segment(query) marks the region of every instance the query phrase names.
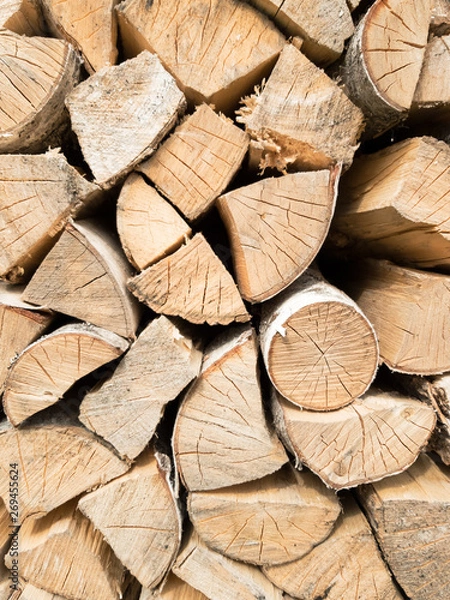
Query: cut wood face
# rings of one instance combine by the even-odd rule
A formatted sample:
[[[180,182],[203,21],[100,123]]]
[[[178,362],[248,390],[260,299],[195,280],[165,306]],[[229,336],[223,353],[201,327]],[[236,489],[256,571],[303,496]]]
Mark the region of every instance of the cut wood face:
[[[148,589],[143,588],[139,600],[208,600],[208,597],[201,592],[180,579],[170,572],[165,582],[162,590],[156,590],[152,591]]]
[[[22,590],[17,597],[12,595],[9,600],[68,600],[62,596],[58,594],[54,594],[45,590],[38,588],[32,584],[28,582],[23,584]]]
[[[234,559],[259,565],[266,564],[279,564],[294,560],[307,553],[317,544],[328,536],[340,512],[339,502],[335,494],[331,491],[314,475],[305,471],[299,472],[288,466],[276,473],[256,481],[220,490],[190,493],[188,499],[188,510],[192,522],[202,540],[212,549]]]
[[[213,104],[217,110],[230,111],[235,108],[240,97],[251,90],[269,71],[285,42],[285,38],[267,18],[251,7],[232,0],[212,0],[207,6],[200,0],[191,1],[187,3],[174,0],[154,0],[150,3],[145,0],[128,0],[117,7],[122,40],[128,55],[134,55],[144,49],[155,52],[173,75],[191,103],[199,104],[203,102]]]
[[[200,105],[192,115],[187,118],[163,144],[149,160],[138,166],[139,170],[152,180],[161,192],[191,221],[197,219],[210,209],[215,200],[225,189],[239,168],[246,153],[249,139],[247,134],[233,124],[233,122],[216,113],[208,105]]]
[[[174,450],[179,472],[188,490],[204,490],[220,488],[260,478],[279,469],[288,459],[278,438],[268,428],[263,410],[260,386],[258,378],[256,337],[252,329],[247,327],[232,330],[223,338],[219,338],[207,349],[201,375],[189,391],[180,408],[174,432]]]
[[[79,85],[66,99],[73,129],[77,136],[85,159],[98,183],[103,186],[108,187],[129,172],[134,166],[152,153],[161,140],[175,124],[178,117],[185,109],[185,99],[183,94],[178,88],[172,76],[165,70],[157,56],[144,50],[138,57],[101,70]]]
[[[33,36],[45,34],[45,26],[39,5],[33,0],[3,0],[0,7],[0,27],[11,31],[20,35]]]
[[[447,77],[441,75],[450,71],[450,35],[440,37],[433,37],[430,41],[427,46],[419,79],[414,94],[412,109],[435,108],[438,106],[448,109],[450,102],[450,83]],[[448,26],[450,27],[450,8]]]
[[[351,405],[331,412],[321,413],[305,410],[300,410],[278,395],[274,398],[276,414],[281,409],[281,430],[287,438],[298,459],[312,470],[329,486],[335,489],[347,488],[384,478],[404,471],[416,460],[419,453],[426,445],[436,423],[436,417],[432,408],[416,400],[374,390],[368,392],[361,398],[354,400]]]

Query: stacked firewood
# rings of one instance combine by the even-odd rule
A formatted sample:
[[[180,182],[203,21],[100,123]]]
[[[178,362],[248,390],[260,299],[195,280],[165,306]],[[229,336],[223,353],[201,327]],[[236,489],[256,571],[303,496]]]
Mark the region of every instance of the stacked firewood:
[[[450,4],[449,0],[191,0],[187,3],[170,0],[9,0],[0,3],[0,388],[3,412],[0,427],[0,600],[310,600],[375,599],[447,600],[450,594],[446,538],[450,530],[450,239]]]

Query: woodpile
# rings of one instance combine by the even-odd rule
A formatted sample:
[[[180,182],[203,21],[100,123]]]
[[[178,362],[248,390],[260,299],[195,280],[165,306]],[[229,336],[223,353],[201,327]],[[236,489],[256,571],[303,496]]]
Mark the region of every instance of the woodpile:
[[[192,0],[186,3],[169,0],[8,0],[0,3],[0,582],[0,600],[438,600],[450,598],[448,538],[450,527],[450,6],[449,0]]]

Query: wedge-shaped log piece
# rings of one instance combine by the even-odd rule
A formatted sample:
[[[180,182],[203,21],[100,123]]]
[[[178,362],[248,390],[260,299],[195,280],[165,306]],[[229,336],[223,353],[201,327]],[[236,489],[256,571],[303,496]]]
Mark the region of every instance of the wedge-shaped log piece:
[[[110,379],[99,388],[88,393],[81,404],[80,411],[80,419],[82,423],[113,445],[122,456],[132,459],[141,453],[153,435],[167,403],[176,398],[183,389],[196,377],[200,369],[202,354],[189,335],[165,317],[161,316],[150,323],[139,336]]]
[[[248,92],[268,73],[285,42],[285,38],[267,18],[253,8],[236,0],[213,0],[206,6],[202,0],[195,0],[188,3],[181,3],[175,0],[155,0],[150,3],[145,0],[127,0],[118,7],[119,23],[123,45],[128,55],[134,55],[144,49],[156,53],[166,67],[173,75],[191,103],[199,104],[205,102],[215,105],[217,110],[232,112],[241,96]]]
[[[427,45],[421,72],[414,95],[412,105],[412,111],[430,108],[448,112],[450,109],[450,84],[447,76],[443,75],[450,72],[450,34],[442,37],[433,37]]]
[[[38,0],[5,0],[1,3],[0,10],[0,27],[14,32],[21,35],[33,36],[34,35],[43,35],[45,32],[45,25]]]
[[[37,587],[30,583],[25,582],[22,587],[22,590],[17,597],[12,596],[9,600],[68,600],[62,596],[58,594],[54,594],[43,589]]]
[[[103,186],[109,187],[131,170],[134,166],[152,153],[161,140],[175,124],[179,114],[185,111],[185,99],[171,75],[165,70],[157,56],[145,51],[137,57],[124,62],[117,66],[105,67],[82,83],[67,97],[66,104],[69,110],[73,129],[77,136],[85,159],[98,183]]]
[[[108,448],[99,441],[97,437],[83,427],[75,425],[47,422],[24,426],[19,429],[14,428],[6,423],[2,424],[0,431],[0,463],[2,470],[0,481],[0,495],[5,502],[9,502],[9,471],[12,465],[19,470],[20,484],[18,494],[18,500],[21,522],[29,515],[40,516],[47,513],[83,492],[120,475],[126,472],[130,467]]]
[[[367,124],[365,135],[369,137],[382,133],[406,117],[410,108],[420,73],[425,51],[433,1],[429,0],[420,0],[412,2],[376,0],[359,24],[350,42],[345,61],[344,80],[350,97],[364,112]]]
[[[241,296],[251,302],[261,302],[273,296],[286,287],[308,267],[321,247],[329,228],[335,205],[340,170],[336,169],[290,174],[276,178],[263,179],[255,183],[232,191],[218,198],[218,207],[229,234],[236,276]]]
[[[79,508],[101,533],[123,565],[146,587],[154,587],[161,581],[170,567],[178,552],[181,540],[181,517],[173,493],[163,471],[159,469],[158,463],[153,452],[147,449],[129,472],[81,498]]]
[[[221,115],[216,114],[209,106],[203,104],[177,128],[171,136],[156,152],[149,160],[139,165],[138,169],[153,181],[161,192],[191,221],[203,215],[212,205],[215,200],[225,189],[239,168],[247,151],[249,139],[246,133],[237,127],[232,122]]]
[[[5,154],[23,151],[29,153],[40,152],[52,145],[60,144],[60,134],[67,124],[67,117],[64,105],[65,98],[78,82],[80,69],[80,61],[72,46],[61,40],[39,37],[28,38],[6,30],[0,30],[0,53],[2,60],[0,67],[0,88],[2,92],[0,100],[0,152]]]
[[[450,147],[445,143],[430,137],[406,139],[374,154],[364,156],[356,160],[348,173],[343,178],[333,226],[333,236],[339,235],[339,244],[360,258],[364,254],[381,257],[423,268],[437,267],[450,272],[450,213],[448,206],[450,199]]]
[[[278,470],[288,459],[283,447],[273,431],[269,430],[264,413],[258,376],[257,362],[258,356],[256,336],[251,327],[244,326],[231,330],[220,336],[207,348],[201,374],[189,391],[179,410],[174,433],[174,444],[175,456],[181,477],[188,490],[206,490],[226,487],[263,477]]]
[[[244,322],[250,319],[232,277],[200,232],[173,254],[152,265],[128,282],[128,287],[137,298],[156,312],[168,315],[180,316],[189,321],[198,324],[202,323],[227,325],[233,321]]]
[[[117,358],[127,350],[129,343],[123,338],[109,331],[90,325],[77,323],[61,327],[36,341],[20,353],[10,367],[5,384],[3,403],[4,410],[11,423],[16,426],[32,415],[56,403],[75,382],[99,367]]]
[[[65,38],[81,51],[84,59],[84,64],[89,72],[96,71],[103,67],[115,64],[117,57],[117,20],[114,8],[119,0],[89,0],[81,5],[77,0],[66,0],[62,3],[55,0],[42,0],[47,20],[53,32],[59,36]]]
[[[170,573],[163,585],[162,589],[156,589],[142,588],[142,591],[139,600],[208,600],[208,597],[206,596],[200,591],[191,586],[171,573]],[[229,580],[227,580],[225,585],[229,585]]]
[[[387,366],[393,370],[405,373],[425,375],[442,373],[450,370],[450,340],[444,333],[450,326],[450,276],[399,267],[387,261],[368,259],[346,269],[346,279],[341,282],[348,294],[356,299],[361,309],[373,325],[379,342],[380,356]]]
[[[230,558],[259,565],[268,564],[279,564],[300,558],[328,536],[340,512],[340,505],[336,495],[330,490],[312,473],[305,471],[299,472],[289,465],[277,472],[255,481],[219,490],[200,492],[190,492],[188,499],[188,509],[191,520],[200,537],[210,548]]]
[[[306,465],[330,487],[337,489],[347,488],[377,480],[405,471],[416,459],[419,453],[426,445],[436,424],[436,417],[433,409],[416,400],[391,393],[372,390],[346,407],[325,413],[299,409],[277,394],[273,401],[275,418],[281,434],[300,462]]]
[[[377,371],[379,357],[377,340],[373,328],[356,303],[340,290],[329,284],[315,271],[309,270],[276,298],[264,305],[260,327],[260,343],[265,364],[272,383],[281,394],[295,404],[308,409],[323,411],[331,410],[347,405],[367,390]]]
[[[329,537],[303,557],[293,562],[281,565],[264,567],[263,571],[273,583],[294,597],[304,600],[317,600],[322,597],[331,600],[341,600],[345,598],[392,600],[401,600],[403,597],[393,582],[391,574],[382,558],[369,524],[355,501],[347,495],[343,501],[343,511]]]
[[[449,562],[450,508],[450,477],[448,468],[440,468],[424,453],[409,470],[402,474],[361,488],[359,496],[371,524],[375,531],[376,537],[385,558],[394,576],[408,597],[417,600],[447,600],[450,592],[450,572],[441,566]]]
[[[303,39],[302,51],[310,60],[324,64],[335,61],[343,53],[345,40],[352,35],[354,28],[350,12],[346,0],[304,0],[300,2],[293,0],[251,0],[252,4],[272,18],[280,29],[290,36],[298,36]]]
[[[77,510],[77,500],[72,500],[39,519],[29,517],[22,525],[19,534],[19,561],[21,577],[35,586],[51,593],[78,600],[97,600],[101,598],[119,600],[124,577],[124,568],[111,549],[103,540],[101,532],[95,529],[88,519]]]
[[[43,261],[25,289],[22,297],[26,301],[47,307],[114,332],[126,338],[134,338],[140,311],[137,303],[126,288],[126,281],[131,273],[131,268],[122,253],[118,241],[89,221],[69,223],[59,240]]]
[[[191,229],[178,213],[152,186],[147,183],[143,177],[135,173],[131,173],[122,187],[117,204],[117,227],[123,249],[128,259],[137,269],[142,270],[177,249],[191,234]]]
[[[343,163],[346,167],[351,164],[363,123],[362,113],[347,97],[337,84],[292,45],[286,45],[262,92],[244,99],[245,104],[240,110],[239,121],[244,123],[248,134],[263,148],[259,168],[274,167],[284,171],[288,168],[324,169],[335,163]]]

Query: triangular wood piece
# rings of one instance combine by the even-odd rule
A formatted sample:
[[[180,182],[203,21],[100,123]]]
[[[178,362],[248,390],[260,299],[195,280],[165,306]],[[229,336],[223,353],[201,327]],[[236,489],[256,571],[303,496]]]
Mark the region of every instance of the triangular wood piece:
[[[139,300],[146,304],[156,312],[168,315],[180,316],[189,321],[198,324],[202,323],[227,325],[233,321],[244,322],[250,319],[232,277],[200,232],[173,254],[151,266],[135,277],[129,280],[128,287]]]
[[[152,153],[161,140],[175,124],[179,114],[185,111],[185,99],[183,94],[178,88],[173,78],[164,68],[156,55],[144,51],[137,57],[124,62],[117,66],[106,67],[83,82],[67,97],[66,102],[69,111],[73,129],[77,136],[85,159],[98,183],[103,186],[109,187],[131,170],[134,166]]]
[[[4,423],[0,430],[0,495],[9,506],[9,471],[14,468],[19,470],[21,483],[18,487],[18,500],[21,522],[30,515],[40,515],[45,514],[83,492],[120,475],[128,471],[129,465],[122,461],[92,433],[81,426],[48,422],[26,426],[17,429]]]
[[[150,590],[149,588],[143,588],[139,600],[210,600],[203,593],[177,577],[171,572],[164,583],[163,588]]]
[[[289,167],[293,168],[322,169],[341,162],[347,167],[351,164],[363,123],[362,113],[347,97],[337,84],[293,46],[289,44],[283,49],[276,65],[262,91],[244,100],[245,104],[241,109],[238,120],[244,123],[251,137],[262,145],[263,153],[260,164],[260,168],[275,167],[282,171]]]
[[[117,240],[88,221],[82,221],[75,223],[69,223],[59,240],[43,261],[24,291],[23,299],[32,303],[47,307],[114,332],[126,338],[134,338],[140,311],[137,303],[126,288],[126,281],[131,272],[131,268],[120,250],[120,245]]]
[[[269,430],[264,414],[257,366],[258,352],[255,332],[249,327],[233,329],[217,339],[207,348],[201,374],[189,391],[179,410],[174,432],[174,448],[176,460],[181,477],[188,490],[206,490],[220,488],[261,478],[279,469],[288,459],[283,447],[273,431]]]
[[[127,350],[129,343],[118,335],[91,325],[81,324],[72,324],[60,328],[33,343],[17,356],[10,368],[7,376],[3,398],[4,411],[13,425],[17,425],[32,415],[56,403],[75,382],[99,367],[117,358]]]
[[[340,170],[336,168],[330,171],[326,170],[291,174],[282,177],[265,179],[225,194],[218,199],[218,207],[229,234],[236,276],[241,296],[251,302],[261,302],[273,296],[286,287],[310,265],[322,245],[329,228],[335,205]]]
[[[274,400],[274,409],[280,432],[300,462],[305,464],[329,486],[335,489],[347,488],[377,480],[402,472],[412,464],[425,446],[436,424],[435,412],[423,403],[393,393],[370,391],[347,407],[325,413],[298,409],[279,395]]]
[[[329,535],[340,512],[340,505],[335,493],[330,490],[312,473],[305,471],[300,472],[288,465],[276,473],[259,480],[219,490],[200,492],[191,492],[188,497],[188,510],[192,522],[202,540],[212,549],[234,559],[259,565],[268,564],[279,564],[294,560],[304,555]]]
[[[0,27],[14,32],[20,35],[32,36],[41,35],[45,35],[46,28],[39,4],[36,0],[9,0],[0,4]]]
[[[200,369],[202,354],[187,333],[182,333],[177,326],[165,317],[161,316],[150,323],[139,336],[113,374],[101,387],[88,393],[83,400],[80,407],[80,419],[82,423],[113,445],[121,455],[133,460],[144,449],[153,435],[167,403],[176,398],[179,394],[197,375]]]
[[[181,541],[181,517],[171,488],[153,453],[148,450],[143,453],[130,471],[121,477],[82,497],[79,503],[80,510],[86,515],[108,543],[124,566],[146,587],[154,587],[162,580],[177,555]]]

